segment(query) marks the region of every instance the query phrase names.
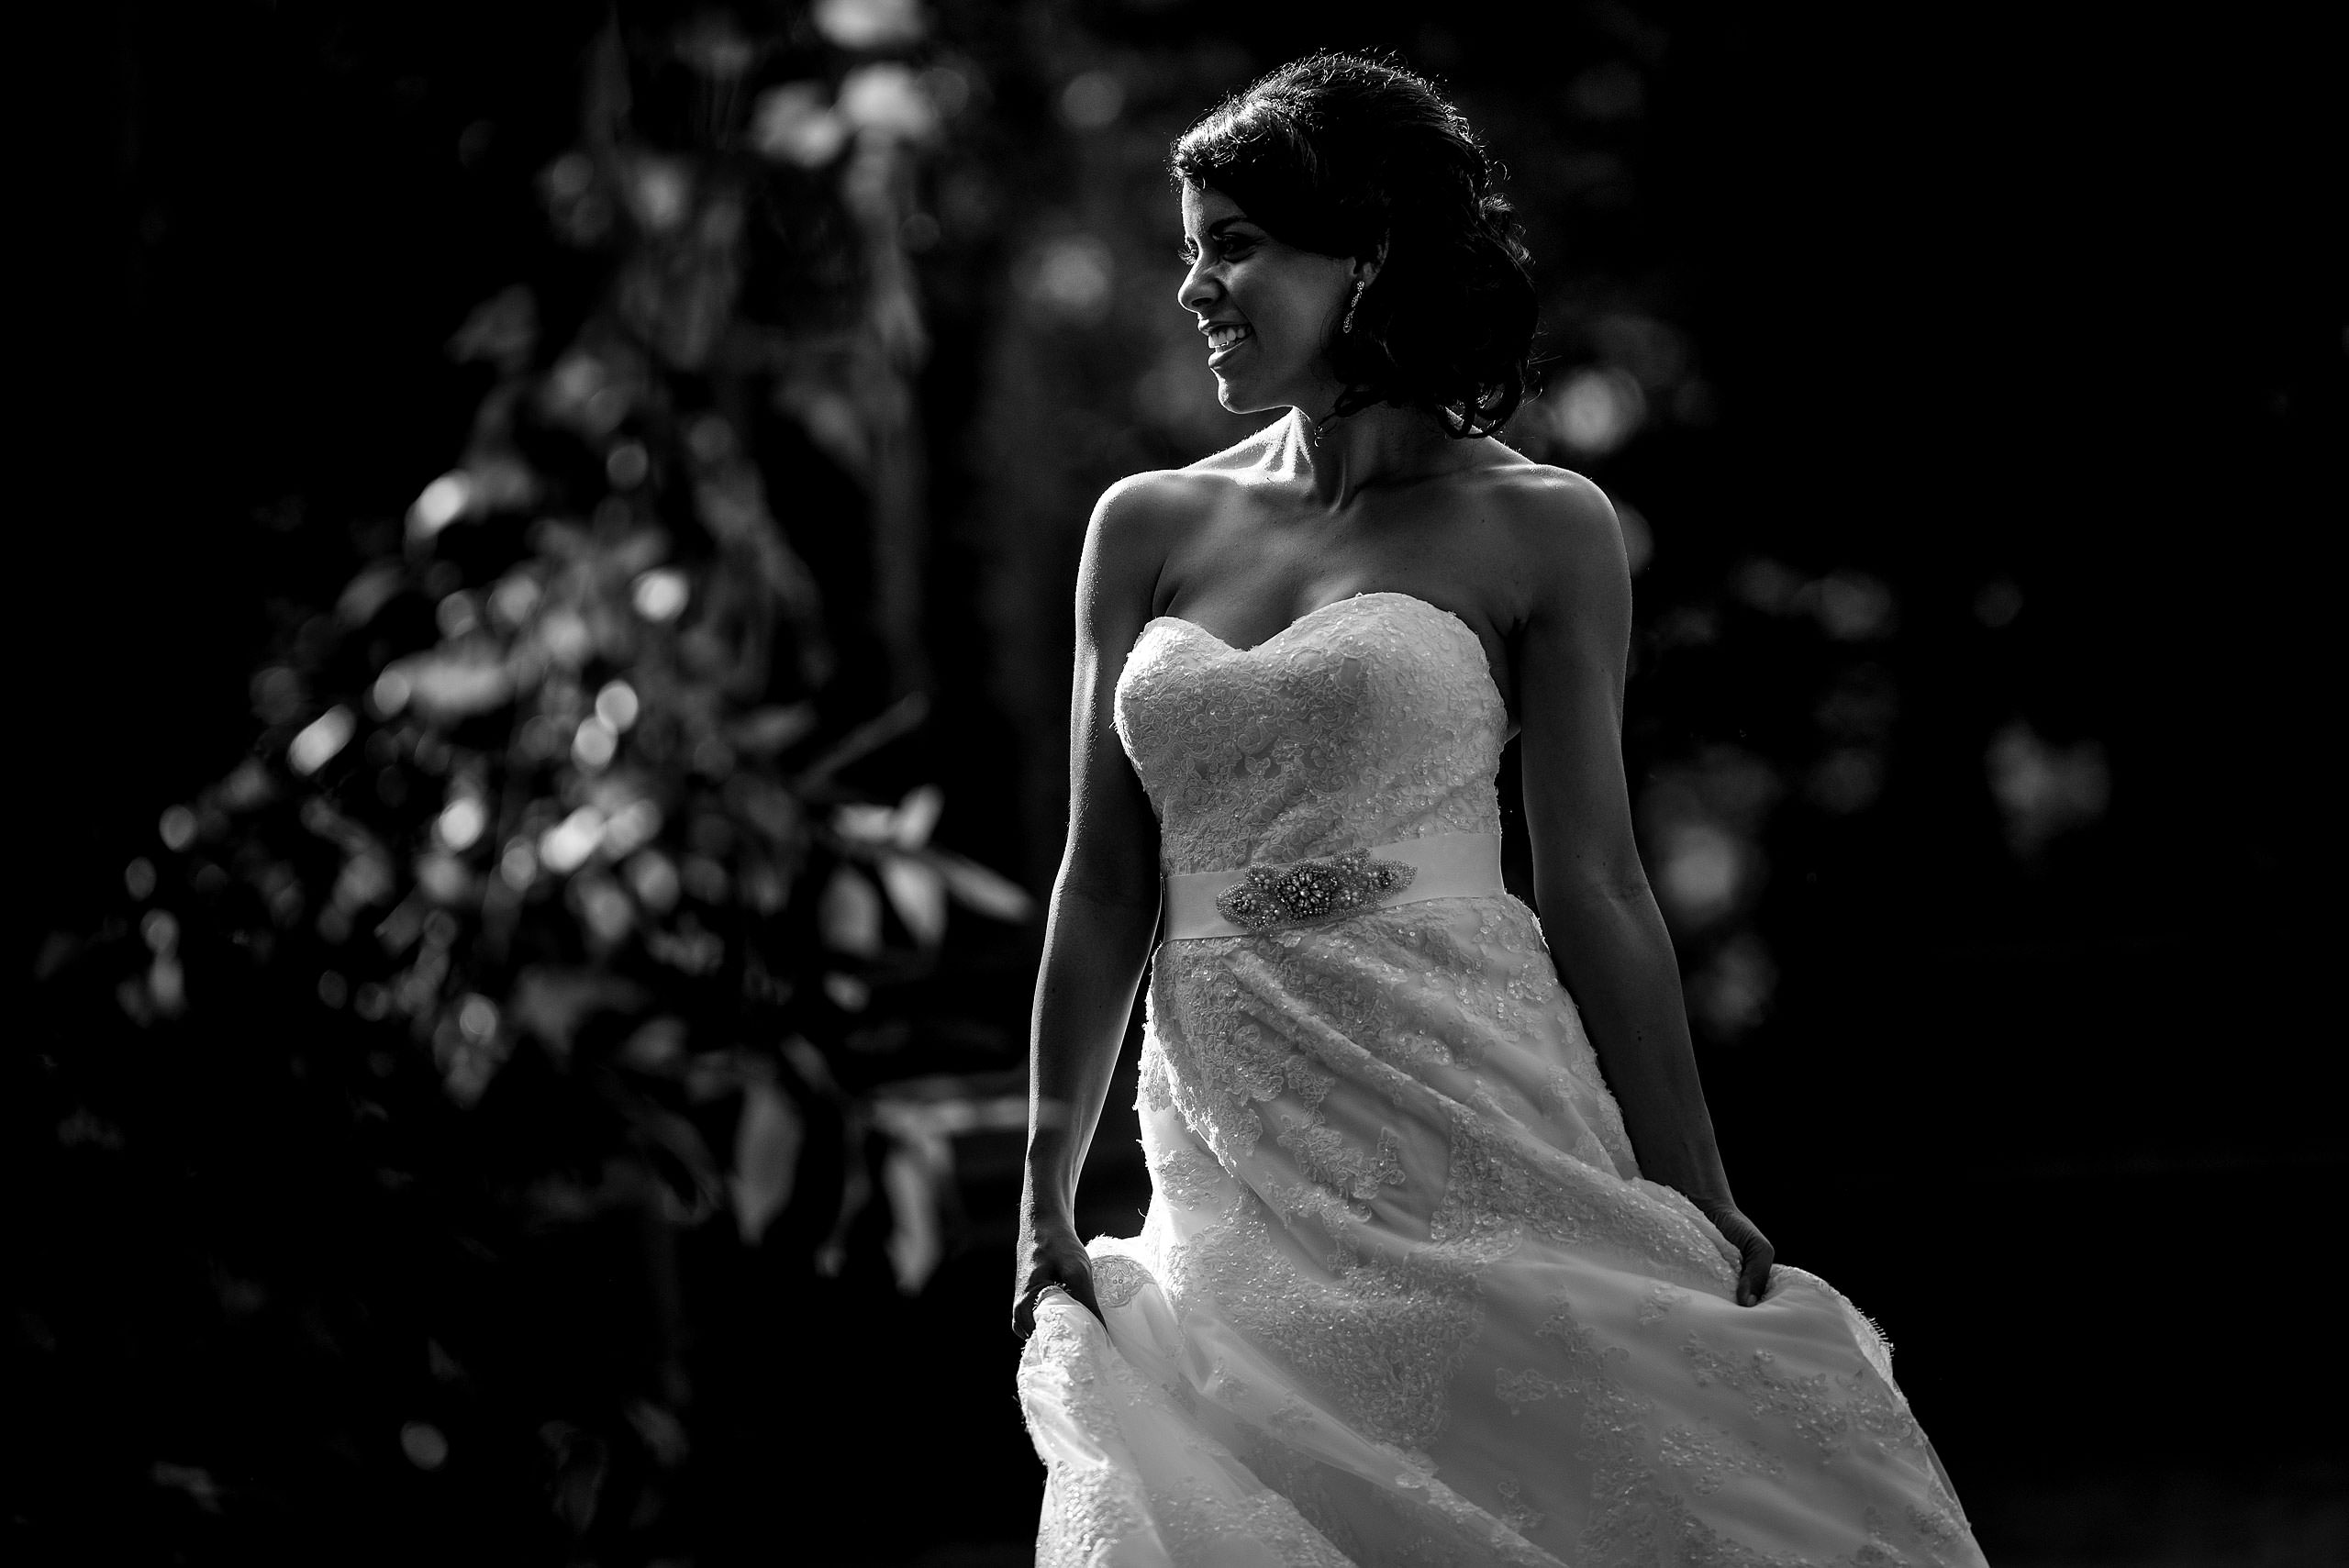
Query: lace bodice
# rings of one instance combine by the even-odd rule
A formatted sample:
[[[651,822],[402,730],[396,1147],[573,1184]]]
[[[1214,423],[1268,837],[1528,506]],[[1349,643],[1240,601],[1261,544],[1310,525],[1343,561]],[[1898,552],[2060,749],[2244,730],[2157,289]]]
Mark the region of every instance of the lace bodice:
[[[1116,728],[1161,820],[1163,870],[1173,874],[1297,861],[1437,834],[1499,832],[1494,781],[1508,719],[1479,639],[1458,617],[1408,594],[1367,593],[1312,611],[1254,649],[1234,649],[1191,622],[1163,616],[1146,625],[1129,657],[1115,696]]]

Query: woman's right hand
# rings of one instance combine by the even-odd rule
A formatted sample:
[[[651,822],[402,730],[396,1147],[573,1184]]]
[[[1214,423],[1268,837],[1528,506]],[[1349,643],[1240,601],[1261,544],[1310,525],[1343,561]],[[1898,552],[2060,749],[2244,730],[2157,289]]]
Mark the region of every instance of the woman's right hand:
[[[1019,1264],[1014,1306],[1013,1325],[1015,1335],[1023,1341],[1033,1332],[1036,1305],[1042,1292],[1057,1285],[1097,1318],[1101,1318],[1088,1256],[1071,1222],[1030,1217],[1022,1218],[1019,1256]]]

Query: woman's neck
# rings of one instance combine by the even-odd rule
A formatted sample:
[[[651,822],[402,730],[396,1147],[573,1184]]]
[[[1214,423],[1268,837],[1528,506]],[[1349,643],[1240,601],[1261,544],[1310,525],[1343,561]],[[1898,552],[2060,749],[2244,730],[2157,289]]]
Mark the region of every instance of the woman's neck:
[[[1378,405],[1339,418],[1315,418],[1302,407],[1292,407],[1282,437],[1284,466],[1310,486],[1318,500],[1333,510],[1345,506],[1365,489],[1408,482],[1454,470],[1474,455],[1462,450],[1471,444],[1451,439],[1435,415],[1419,408]]]

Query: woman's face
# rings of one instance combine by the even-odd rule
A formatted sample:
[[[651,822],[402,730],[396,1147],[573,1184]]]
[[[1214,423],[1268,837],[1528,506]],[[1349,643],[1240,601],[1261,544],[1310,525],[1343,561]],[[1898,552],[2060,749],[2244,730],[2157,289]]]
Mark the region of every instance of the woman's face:
[[[1355,262],[1308,252],[1275,239],[1222,192],[1186,184],[1182,198],[1186,259],[1190,263],[1177,297],[1182,307],[1195,315],[1208,344],[1208,365],[1218,378],[1219,402],[1228,410],[1244,413],[1297,406],[1317,415],[1334,402],[1341,389],[1323,359],[1323,349],[1353,294]]]

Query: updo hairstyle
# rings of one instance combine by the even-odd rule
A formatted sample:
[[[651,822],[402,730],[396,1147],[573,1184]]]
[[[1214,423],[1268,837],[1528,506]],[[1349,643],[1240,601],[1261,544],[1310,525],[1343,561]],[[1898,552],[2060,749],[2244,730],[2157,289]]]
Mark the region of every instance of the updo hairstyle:
[[[1176,141],[1170,163],[1175,181],[1228,195],[1254,223],[1290,246],[1333,258],[1385,256],[1381,270],[1326,348],[1329,363],[1346,387],[1334,410],[1338,417],[1386,403],[1437,412],[1455,438],[1491,436],[1504,425],[1527,394],[1537,305],[1530,261],[1509,204],[1494,188],[1500,171],[1463,116],[1426,80],[1404,69],[1353,55],[1326,51],[1286,65],[1226,100]]]

